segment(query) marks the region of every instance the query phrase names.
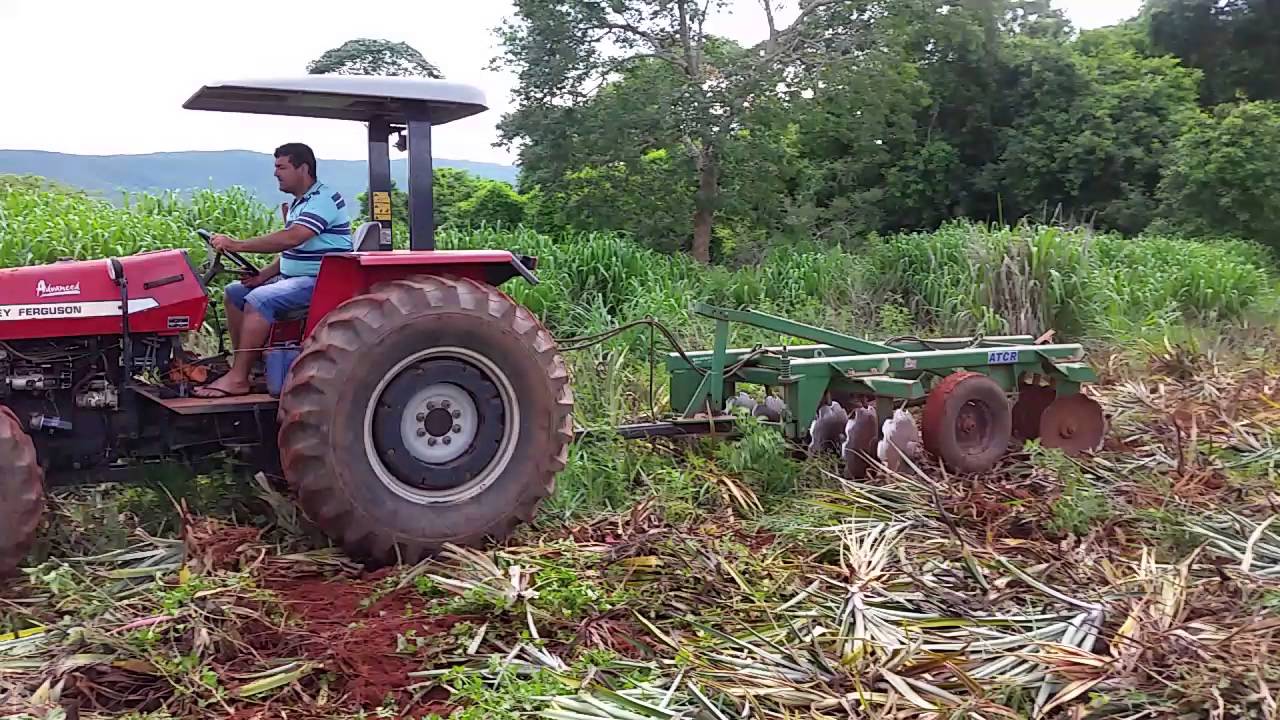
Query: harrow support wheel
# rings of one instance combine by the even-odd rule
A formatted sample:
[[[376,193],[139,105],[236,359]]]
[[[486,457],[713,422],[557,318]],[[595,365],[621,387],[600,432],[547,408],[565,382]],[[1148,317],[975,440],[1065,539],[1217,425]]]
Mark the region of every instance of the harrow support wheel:
[[[416,561],[449,543],[470,546],[505,539],[520,521],[531,522],[537,505],[553,491],[555,475],[565,467],[572,430],[573,401],[567,368],[550,334],[530,312],[490,285],[452,277],[420,276],[381,284],[333,309],[315,328],[292,367],[281,396],[279,442],[283,472],[304,513],[351,556],[375,564]]]
[[[39,463],[33,443],[16,416],[6,407],[0,405],[0,577],[12,575],[21,564],[30,548],[42,518],[45,503],[43,469]]]
[[[1012,432],[1012,418],[1010,405],[1001,386],[986,375],[970,371],[961,371],[949,375],[930,391],[923,412],[922,437],[926,450],[940,458],[948,468],[961,473],[976,473],[990,470],[1007,451]]]

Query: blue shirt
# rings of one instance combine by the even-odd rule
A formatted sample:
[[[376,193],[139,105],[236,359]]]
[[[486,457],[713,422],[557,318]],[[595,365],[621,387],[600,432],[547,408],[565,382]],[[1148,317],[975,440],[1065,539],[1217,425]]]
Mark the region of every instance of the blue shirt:
[[[350,219],[345,202],[340,193],[317,181],[304,195],[294,200],[287,215],[286,229],[300,224],[315,233],[300,245],[283,251],[280,263],[280,274],[288,276],[317,276],[323,255],[334,252],[349,252],[353,250]]]

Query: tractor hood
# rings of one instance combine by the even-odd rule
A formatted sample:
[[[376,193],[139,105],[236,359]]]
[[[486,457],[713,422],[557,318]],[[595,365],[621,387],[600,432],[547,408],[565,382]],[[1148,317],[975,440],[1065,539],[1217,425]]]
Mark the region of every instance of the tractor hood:
[[[106,259],[80,261],[66,260],[46,265],[0,270],[0,340],[122,334],[122,290],[114,275],[112,262]],[[208,300],[194,266],[184,250],[161,250],[118,259],[128,288],[129,328],[131,333],[174,334],[198,327],[203,322]]]

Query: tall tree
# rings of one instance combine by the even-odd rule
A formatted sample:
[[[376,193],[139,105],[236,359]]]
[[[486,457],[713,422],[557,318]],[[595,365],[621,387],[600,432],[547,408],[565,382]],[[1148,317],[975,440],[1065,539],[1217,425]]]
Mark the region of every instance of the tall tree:
[[[1280,165],[1275,161],[1280,155],[1280,102],[1255,101],[1236,104],[1222,104],[1200,117],[1197,123],[1177,140],[1159,189],[1162,200],[1162,224],[1192,234],[1211,236],[1229,235],[1258,241],[1280,252]]]
[[[1155,208],[1154,192],[1169,148],[1196,111],[1197,73],[1166,57],[1141,57],[1121,39],[1110,38],[1105,34],[1086,33],[1081,41],[1063,43],[1022,36],[1010,41],[1001,61],[1005,101],[1015,110],[997,131],[998,154],[979,171],[976,184],[999,197],[1005,218],[1058,211],[1126,232],[1138,232],[1151,221]]]
[[[787,28],[777,27],[778,0],[762,0],[763,42],[747,49],[709,34],[707,20],[727,4],[725,0],[515,0],[516,14],[501,27],[504,56],[495,61],[517,69],[516,110],[504,117],[499,126],[502,143],[528,143],[521,151],[521,166],[533,178],[557,180],[560,151],[576,146],[574,154],[594,164],[634,163],[653,150],[674,150],[684,155],[694,183],[691,253],[703,263],[710,260],[715,218],[722,205],[726,144],[745,129],[746,118],[760,106],[774,101],[786,67],[806,51],[806,42],[821,32],[821,24],[812,21],[827,7],[852,3],[847,0],[807,0]],[[618,97],[607,94],[610,83],[638,71],[654,80],[648,87],[635,83],[623,100],[632,100],[633,115],[613,112],[598,99]],[[605,120],[605,124],[585,125],[584,116]]]
[[[366,75],[383,76],[414,76],[438,79],[443,78],[442,73],[417,50],[406,43],[380,39],[358,38],[344,42],[341,46],[327,50],[318,58],[307,65],[307,73],[312,74]]]
[[[1175,55],[1186,65],[1204,71],[1201,93],[1202,103],[1209,106],[1234,100],[1239,96],[1256,100],[1280,100],[1280,3],[1275,0],[1147,0],[1143,13],[1152,46],[1156,52]]]

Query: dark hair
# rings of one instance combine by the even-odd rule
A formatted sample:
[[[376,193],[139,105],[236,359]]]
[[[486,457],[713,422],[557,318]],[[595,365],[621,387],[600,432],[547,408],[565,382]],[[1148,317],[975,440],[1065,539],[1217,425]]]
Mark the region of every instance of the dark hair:
[[[304,164],[308,165],[310,177],[314,180],[318,178],[315,156],[311,148],[303,143],[287,143],[277,148],[274,153],[274,158],[288,157],[291,164],[296,168]]]

